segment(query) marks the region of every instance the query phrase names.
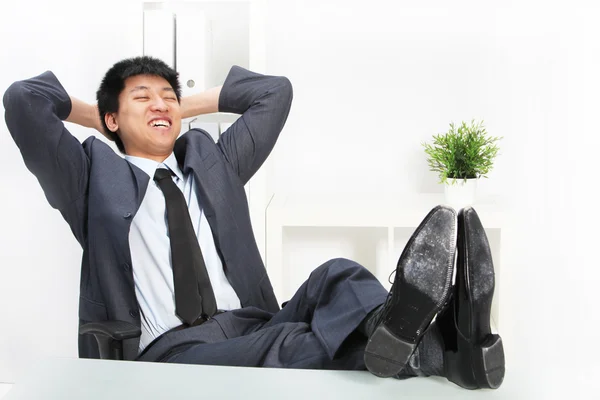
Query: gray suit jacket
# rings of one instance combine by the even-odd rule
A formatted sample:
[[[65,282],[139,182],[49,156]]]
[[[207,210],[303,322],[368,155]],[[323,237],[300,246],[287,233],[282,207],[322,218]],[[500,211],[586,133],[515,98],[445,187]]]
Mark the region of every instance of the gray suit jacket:
[[[72,110],[68,94],[52,72],[48,71],[39,76],[12,84],[3,97],[7,126],[23,157],[26,166],[37,178],[50,205],[61,212],[83,249],[79,306],[80,323],[110,320],[126,321],[141,326],[140,313],[135,294],[128,235],[131,222],[143,199],[149,180],[144,172],[115,153],[109,146],[92,136],[81,143],[68,132],[63,123]],[[287,78],[261,75],[233,66],[224,82],[219,101],[219,111],[243,114],[215,143],[207,132],[192,129],[177,140],[174,151],[183,173],[193,173],[198,186],[200,201],[212,230],[215,242],[227,276],[243,307],[252,306],[271,312],[277,311],[279,307],[256,244],[251,225],[244,186],[264,162],[271,151],[288,116],[292,99],[292,86]],[[79,356],[98,359],[98,349],[93,335],[81,335],[79,339]],[[124,358],[131,361],[137,356],[139,339],[131,339],[124,342]]]

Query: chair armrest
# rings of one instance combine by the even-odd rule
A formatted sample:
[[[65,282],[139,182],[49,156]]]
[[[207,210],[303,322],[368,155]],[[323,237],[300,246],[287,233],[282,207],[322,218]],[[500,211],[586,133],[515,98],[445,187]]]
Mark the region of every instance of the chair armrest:
[[[79,334],[90,334],[94,335],[98,344],[99,355],[101,359],[123,360],[123,340],[136,338],[141,336],[141,329],[133,324],[123,321],[102,321],[100,322],[93,322],[82,324],[79,329]]]
[[[84,334],[103,335],[118,341],[134,338],[141,336],[141,329],[133,324],[123,321],[103,321],[101,322],[92,322],[81,325],[79,329],[79,334]]]

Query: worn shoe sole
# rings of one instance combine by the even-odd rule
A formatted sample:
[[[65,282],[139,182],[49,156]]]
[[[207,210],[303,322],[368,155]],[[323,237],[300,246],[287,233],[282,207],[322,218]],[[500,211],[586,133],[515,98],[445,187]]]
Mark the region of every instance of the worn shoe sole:
[[[457,353],[450,355],[457,360],[447,364],[455,367],[453,371],[447,371],[448,378],[458,385],[468,389],[487,388],[496,389],[502,384],[505,372],[505,359],[502,340],[500,336],[491,332],[490,321],[491,309],[495,283],[493,262],[489,244],[486,233],[477,213],[472,207],[466,207],[459,212],[458,219],[459,232],[457,246],[459,250],[457,277],[457,285],[466,296],[462,295],[461,307],[467,307],[467,315],[463,309],[456,327],[463,332],[457,332]]]
[[[385,377],[395,376],[405,367],[416,348],[422,336],[434,317],[447,302],[449,297],[456,251],[457,225],[457,216],[454,209],[444,206],[437,206],[426,216],[409,240],[398,261],[395,280],[385,305],[382,320],[369,338],[365,351],[364,359],[367,369],[376,376]]]
[[[480,388],[487,388],[496,389],[502,384],[505,373],[505,362],[504,351],[501,337],[496,334],[489,334],[483,342],[472,348],[473,350],[472,356],[475,364],[473,369],[475,379]]]

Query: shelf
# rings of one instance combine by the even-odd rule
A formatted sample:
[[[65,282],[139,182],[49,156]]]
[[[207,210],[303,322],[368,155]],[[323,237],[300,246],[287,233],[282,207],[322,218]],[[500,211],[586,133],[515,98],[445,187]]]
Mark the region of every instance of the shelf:
[[[383,228],[345,227],[346,228],[330,227],[315,228],[307,227],[285,227],[282,233],[282,241],[285,245],[285,250],[283,254],[281,274],[282,292],[285,300],[292,296],[315,268],[334,258],[345,258],[355,261],[369,270],[378,277],[378,270],[385,270],[388,276],[392,268],[387,263],[387,229]]]
[[[390,289],[389,274],[393,271],[404,248],[415,229],[435,206],[445,203],[443,194],[416,194],[411,195],[395,194],[322,194],[273,195],[266,209],[266,266],[277,298],[283,301],[289,299],[312,271],[324,262],[332,258],[342,257],[354,260],[371,271],[386,289]],[[500,322],[500,300],[503,292],[509,290],[501,277],[502,237],[509,229],[510,221],[508,209],[499,198],[480,198],[474,206],[486,230],[496,271],[496,289],[492,307],[492,317],[497,327]]]
[[[341,195],[321,194],[281,195],[275,194],[267,207],[267,219],[275,219],[283,227],[291,226],[334,227],[411,227],[416,228],[431,209],[437,205],[444,204],[443,194],[419,194],[415,195],[391,194],[382,195],[368,194],[351,194]],[[486,228],[501,228],[505,222],[504,208],[499,198],[483,198],[473,206],[476,210]]]

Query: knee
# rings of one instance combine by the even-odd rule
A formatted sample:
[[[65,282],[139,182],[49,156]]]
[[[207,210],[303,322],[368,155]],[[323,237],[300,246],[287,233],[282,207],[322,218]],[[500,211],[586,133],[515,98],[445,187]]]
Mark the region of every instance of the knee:
[[[318,269],[321,269],[329,275],[333,274],[337,274],[350,275],[358,271],[367,269],[355,261],[345,258],[334,258],[321,265]]]
[[[355,261],[345,258],[340,257],[338,258],[334,258],[328,261],[332,265],[344,267],[363,267]]]
[[[335,285],[352,285],[353,282],[362,281],[376,280],[375,276],[366,268],[355,261],[343,258],[336,258],[328,261],[321,265],[312,272],[307,282],[307,287],[310,288],[316,287],[333,291]]]

